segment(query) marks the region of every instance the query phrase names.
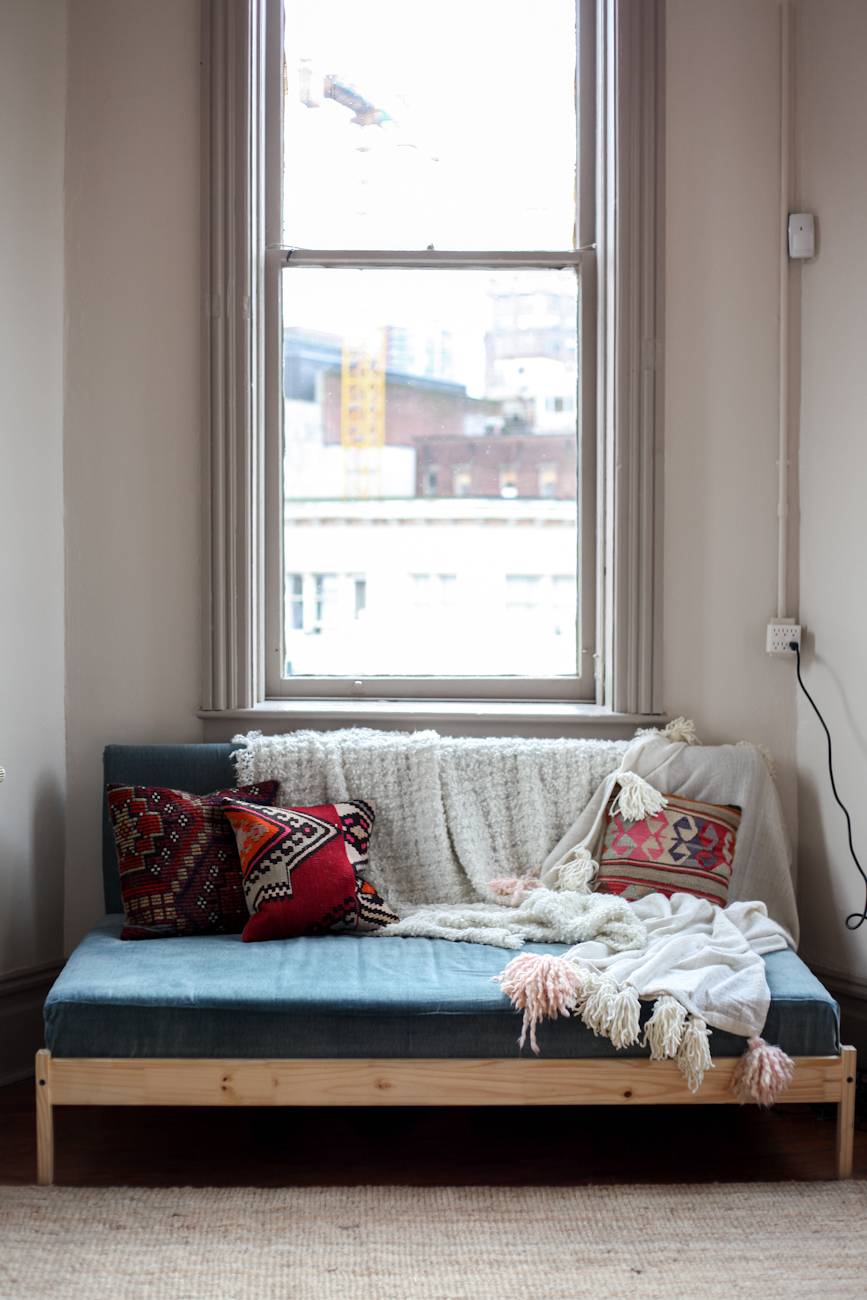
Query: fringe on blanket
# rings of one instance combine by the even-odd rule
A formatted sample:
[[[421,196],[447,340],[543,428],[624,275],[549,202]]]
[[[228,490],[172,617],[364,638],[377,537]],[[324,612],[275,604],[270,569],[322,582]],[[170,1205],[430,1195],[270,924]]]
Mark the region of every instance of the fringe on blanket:
[[[766,1043],[763,1038],[757,1036],[748,1040],[748,1046],[741,1058],[733,1083],[733,1091],[741,1103],[753,1102],[762,1107],[770,1107],[790,1085],[794,1071],[794,1061],[779,1048]]]
[[[567,852],[557,867],[557,877],[548,887],[559,890],[581,893],[590,893],[598,870],[598,865],[587,848],[579,844]],[[488,884],[490,891],[514,907],[524,900],[529,892],[540,886],[539,875],[534,872],[520,877],[500,877],[492,879]]]
[[[668,805],[668,799],[637,773],[625,771],[617,774],[615,778],[621,789],[611,805],[611,813],[619,813],[626,821],[633,822],[643,820],[658,813]]]
[[[663,729],[653,728],[641,728],[636,731],[636,737],[646,735],[660,735],[675,743],[683,743],[687,745],[700,745],[701,743],[697,735],[694,720],[679,716],[671,721]]]
[[[519,1045],[522,1049],[529,1038],[531,1050],[539,1055],[537,1030],[541,1020],[577,1015],[594,1034],[608,1037],[618,1051],[640,1042],[640,1000],[636,989],[630,985],[618,986],[611,977],[560,956],[524,953],[513,959],[495,980],[523,1016]],[[651,1060],[675,1059],[691,1093],[698,1093],[707,1070],[714,1068],[709,1046],[710,1029],[701,1017],[691,1014],[673,997],[665,993],[657,998],[641,1039],[642,1044],[649,1047]],[[756,1037],[751,1038],[738,1066],[732,1086],[738,1100],[771,1107],[792,1081],[794,1062],[781,1050]]]

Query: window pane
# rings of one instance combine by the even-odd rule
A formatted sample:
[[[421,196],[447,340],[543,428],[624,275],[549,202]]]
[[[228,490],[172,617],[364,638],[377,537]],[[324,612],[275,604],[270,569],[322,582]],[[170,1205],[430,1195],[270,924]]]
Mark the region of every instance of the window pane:
[[[578,280],[575,271],[334,270],[291,268],[283,272],[284,557],[284,673],[288,676],[445,676],[574,674],[576,667],[577,550],[576,431]]]
[[[576,61],[575,0],[549,0],[530,6],[523,0],[441,0],[435,7],[391,0],[286,0],[284,92],[284,235],[287,243],[311,248],[569,249],[574,243],[576,147],[575,74]]]

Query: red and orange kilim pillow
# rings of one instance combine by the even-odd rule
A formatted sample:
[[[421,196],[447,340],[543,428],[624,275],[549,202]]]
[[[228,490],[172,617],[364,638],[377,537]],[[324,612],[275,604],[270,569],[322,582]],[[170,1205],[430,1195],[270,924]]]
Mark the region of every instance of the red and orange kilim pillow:
[[[236,789],[226,789],[202,796],[167,788],[110,784],[107,788],[108,808],[114,835],[126,923],[120,938],[127,939],[168,937],[198,934],[239,932],[248,920],[235,837],[221,805],[227,796],[241,797],[253,804],[272,804],[280,786],[275,780]]]
[[[620,895],[629,900],[635,900],[655,891],[668,896],[679,891],[703,898],[722,907],[726,905],[741,811],[738,807],[693,801],[669,794],[666,808],[639,821],[628,821],[608,804],[595,888],[600,891]]]
[[[364,876],[375,813],[362,800],[308,807],[264,808],[236,800],[224,802],[224,810],[233,828],[241,864],[244,892],[250,917],[241,936],[246,941],[277,939],[312,934],[371,931],[399,919]]]

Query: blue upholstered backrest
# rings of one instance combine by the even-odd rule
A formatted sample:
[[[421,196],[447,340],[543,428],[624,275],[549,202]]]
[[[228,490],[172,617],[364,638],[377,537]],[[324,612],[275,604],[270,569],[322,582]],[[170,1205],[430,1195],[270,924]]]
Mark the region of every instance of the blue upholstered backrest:
[[[113,783],[161,786],[202,794],[235,785],[235,771],[229,756],[237,746],[229,743],[180,745],[108,745],[104,751],[104,784]],[[110,912],[122,912],[122,905],[114,839],[104,795],[103,800],[103,873],[106,910]]]

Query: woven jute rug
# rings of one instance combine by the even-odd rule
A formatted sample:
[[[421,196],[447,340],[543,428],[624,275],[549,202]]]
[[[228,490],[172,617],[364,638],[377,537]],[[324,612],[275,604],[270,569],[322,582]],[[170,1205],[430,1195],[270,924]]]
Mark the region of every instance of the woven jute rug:
[[[0,1292],[4,1299],[109,1297],[119,1300],[146,1297],[271,1300],[457,1300],[480,1297],[492,1300],[603,1300],[608,1297],[657,1300],[751,1297],[865,1297],[867,1291],[867,1183],[851,1182],[554,1188],[435,1188],[391,1187],[260,1189],[0,1188]]]

